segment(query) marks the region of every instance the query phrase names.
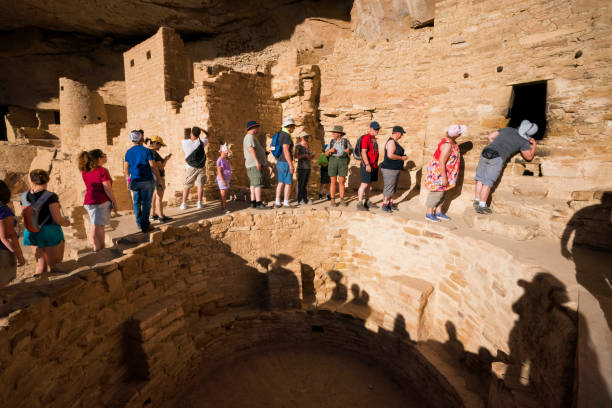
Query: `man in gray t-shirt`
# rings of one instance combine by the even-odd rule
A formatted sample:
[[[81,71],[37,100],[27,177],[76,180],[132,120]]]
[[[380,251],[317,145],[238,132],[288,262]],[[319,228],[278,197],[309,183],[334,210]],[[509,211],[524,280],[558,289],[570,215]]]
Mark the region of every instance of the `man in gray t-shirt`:
[[[243,140],[243,152],[245,160],[245,165],[250,183],[251,207],[258,209],[266,209],[261,200],[261,192],[263,185],[263,173],[262,169],[266,162],[265,152],[261,145],[255,136],[260,125],[255,121],[249,121],[246,126],[247,132]]]
[[[505,162],[512,156],[520,151],[521,155],[527,160],[532,160],[535,154],[536,146],[536,142],[531,136],[537,132],[538,128],[536,124],[532,123],[527,120],[523,120],[518,129],[507,127],[491,133],[488,137],[490,143],[483,150],[478,165],[475,178],[476,182],[474,208],[478,214],[492,214],[491,210],[486,204],[491,189],[501,173],[502,168]]]

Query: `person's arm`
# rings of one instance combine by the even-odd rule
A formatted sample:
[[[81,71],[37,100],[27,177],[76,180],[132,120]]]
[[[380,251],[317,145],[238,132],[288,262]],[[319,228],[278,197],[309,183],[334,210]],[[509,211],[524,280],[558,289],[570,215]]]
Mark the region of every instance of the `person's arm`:
[[[149,160],[149,164],[152,170],[153,171],[157,181],[157,185],[163,187],[162,179],[157,165],[155,161],[153,160]]]
[[[406,160],[408,156],[403,156],[397,155],[393,152],[395,152],[395,142],[394,140],[390,140],[386,145],[386,149],[387,157],[388,157],[392,160]]]
[[[489,143],[493,142],[494,139],[499,135],[499,131],[495,131],[491,133],[487,136]]]
[[[18,266],[22,266],[26,263],[14,228],[14,216],[10,216],[0,220],[0,240],[6,247],[10,251],[14,253],[16,257],[18,262]]]
[[[59,203],[57,202],[49,204],[49,208],[52,219],[59,225],[66,227],[70,226],[71,224],[70,220],[62,215]]]
[[[361,153],[362,161],[364,165],[367,172],[371,172],[371,166],[369,162],[369,159],[367,155],[368,148],[367,144],[365,148],[363,146],[363,138],[362,140]]]
[[[450,156],[451,151],[451,147],[449,143],[446,143],[441,146],[440,151],[439,164],[443,187],[448,185],[448,181],[446,168],[446,164]]]
[[[325,155],[328,157],[332,154],[336,152],[336,151],[335,147],[330,147],[331,148],[327,148],[329,149],[325,151]],[[330,141],[330,146],[331,146],[331,142]]]
[[[105,193],[110,200],[112,205],[112,208],[116,214],[117,212],[118,207],[112,188],[112,183],[110,180],[106,180],[102,182],[102,183]]]
[[[294,172],[294,167],[293,163],[291,159],[290,150],[290,145],[288,144],[284,144],[282,145],[283,151],[283,153],[286,160],[289,165],[290,169],[290,173],[293,174]]]
[[[261,164],[258,159],[257,156],[256,152],[254,147],[249,146],[248,149],[249,154],[251,155],[255,162],[257,167],[258,171],[261,171]]]
[[[130,184],[128,180],[130,178],[129,163],[126,161],[124,161],[124,177],[128,188],[129,190]]]
[[[529,142],[530,146],[530,150],[520,151],[521,155],[528,161],[531,161],[535,155],[537,144],[535,140],[536,139],[530,138]]]
[[[225,187],[227,186],[224,178],[222,172],[222,167],[217,165],[217,176],[218,178]]]

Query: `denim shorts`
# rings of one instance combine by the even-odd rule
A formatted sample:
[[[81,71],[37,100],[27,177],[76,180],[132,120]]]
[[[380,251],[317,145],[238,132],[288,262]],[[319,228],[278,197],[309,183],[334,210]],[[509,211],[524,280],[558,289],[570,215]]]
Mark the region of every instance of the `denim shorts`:
[[[488,187],[492,188],[494,184],[499,177],[504,164],[502,157],[497,157],[490,159],[480,156],[479,162],[476,171],[475,180],[480,182]]]
[[[104,226],[109,224],[110,220],[111,208],[112,206],[110,201],[99,204],[91,204],[83,205],[88,212],[90,219],[90,223],[94,225],[100,225]]]
[[[276,162],[277,172],[278,183],[284,183],[288,185],[292,185],[292,175],[290,172],[289,164],[287,162],[281,161]]]
[[[43,225],[40,230],[41,231],[34,233],[24,229],[23,244],[25,246],[35,246],[39,248],[49,247],[53,247],[58,245],[65,240],[61,226],[57,225]]]

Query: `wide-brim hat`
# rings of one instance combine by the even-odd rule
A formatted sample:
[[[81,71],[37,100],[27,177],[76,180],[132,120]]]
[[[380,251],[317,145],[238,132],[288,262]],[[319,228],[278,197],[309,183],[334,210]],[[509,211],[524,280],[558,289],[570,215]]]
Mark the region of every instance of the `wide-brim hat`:
[[[156,143],[154,142],[161,144],[162,146],[166,146],[166,144],[164,142],[162,137],[155,135],[150,138],[151,143]]]
[[[343,130],[343,126],[339,125],[335,125],[331,131],[329,132],[335,133],[339,133],[343,135],[346,134]]]
[[[300,133],[299,138],[304,138],[312,136],[307,132],[304,131]]]
[[[284,120],[282,124],[282,127],[295,126],[296,126],[295,122],[293,118],[289,117]]]

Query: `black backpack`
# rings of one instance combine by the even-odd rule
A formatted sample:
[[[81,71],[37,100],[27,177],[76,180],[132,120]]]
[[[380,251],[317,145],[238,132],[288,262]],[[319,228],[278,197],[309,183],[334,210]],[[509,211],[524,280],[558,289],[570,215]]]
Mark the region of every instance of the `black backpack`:
[[[202,142],[200,140],[200,143],[196,149],[188,156],[187,155],[186,161],[188,165],[194,168],[204,168],[206,160],[206,156]]]

